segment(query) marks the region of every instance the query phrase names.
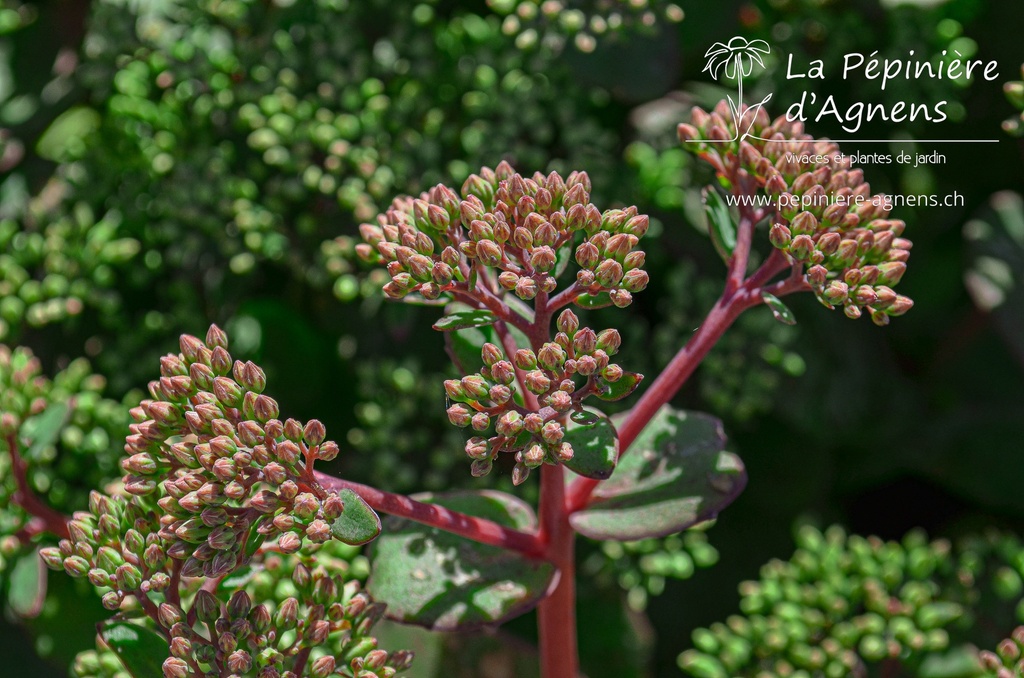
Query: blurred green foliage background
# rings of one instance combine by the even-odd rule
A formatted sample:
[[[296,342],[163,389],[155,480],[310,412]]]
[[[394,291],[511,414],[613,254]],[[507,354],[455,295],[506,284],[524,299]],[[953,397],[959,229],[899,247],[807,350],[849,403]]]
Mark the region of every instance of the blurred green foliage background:
[[[935,537],[955,537],[992,526],[1019,531],[1024,514],[1024,449],[1024,207],[1024,145],[1001,129],[1002,120],[1020,115],[1003,94],[1004,83],[1020,78],[1024,4],[975,0],[791,0],[570,3],[580,14],[547,17],[533,2],[337,0],[250,2],[239,0],[4,0],[0,6],[0,342],[31,347],[47,375],[89,359],[105,399],[80,417],[87,427],[53,451],[62,461],[34,480],[41,489],[90,465],[86,443],[109,434],[116,455],[117,404],[137,397],[180,332],[201,333],[211,321],[227,327],[236,354],[260,361],[286,416],[321,419],[330,431],[347,431],[334,472],[400,492],[491,485],[511,488],[506,472],[472,480],[462,457],[462,435],[446,424],[441,380],[452,373],[430,308],[383,303],[377,280],[350,257],[357,226],[402,192],[418,192],[440,181],[458,184],[472,171],[508,158],[522,172],[585,169],[600,205],[635,204],[655,219],[647,252],[652,284],[627,311],[594,311],[593,327],[618,326],[624,334],[622,365],[653,377],[695,328],[721,288],[723,268],[704,232],[700,190],[712,174],[679,146],[674,130],[693,103],[709,107],[733,89],[702,75],[704,50],[735,35],[768,40],[774,51],[765,71],[746,81],[747,100],[795,101],[807,82],[785,79],[785,54],[798,64],[825,59],[827,79],[813,85],[841,101],[948,101],[949,123],[865,124],[862,138],[999,138],[999,144],[943,144],[944,164],[917,167],[877,163],[863,168],[875,192],[964,195],[964,206],[897,209],[915,246],[903,290],[917,301],[913,311],[884,330],[823,310],[809,296],[791,301],[798,326],[780,326],[763,307],[741,318],[676,400],[721,417],[751,476],[747,490],[708,532],[633,545],[582,544],[581,649],[589,676],[672,676],[694,630],[737,610],[737,585],[772,557],[789,558],[794,524],[841,524],[854,532],[898,539],[915,526]],[[90,591],[54,575],[43,613],[22,625],[8,610],[0,636],[0,657],[29,675],[63,675],[75,653],[89,647],[99,608]],[[842,54],[851,51],[893,58],[955,50],[966,56],[999,62],[997,82],[916,81],[879,91],[876,83],[839,80]],[[469,676],[531,638],[530,617],[512,623],[501,638],[453,639],[421,649],[421,671],[461,660]],[[923,144],[844,146],[847,152],[935,151]],[[807,126],[816,136],[848,137],[834,120]],[[10,604],[15,559],[0,574]]]

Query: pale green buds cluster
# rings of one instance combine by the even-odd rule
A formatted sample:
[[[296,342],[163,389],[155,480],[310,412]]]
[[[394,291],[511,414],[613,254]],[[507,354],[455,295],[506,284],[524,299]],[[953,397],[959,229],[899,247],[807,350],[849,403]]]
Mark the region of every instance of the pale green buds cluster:
[[[648,228],[649,218],[633,209],[600,211],[589,201],[591,185],[586,172],[572,172],[566,180],[556,173],[524,178],[503,161],[494,171],[486,167],[466,180],[460,195],[440,184],[418,198],[398,198],[378,220],[378,225],[364,224],[359,228],[364,241],[355,250],[364,261],[385,264],[392,280],[383,287],[386,295],[397,300],[415,292],[426,300],[449,299],[461,292],[472,293],[481,276],[493,276],[501,293],[511,293],[523,300],[532,300],[539,294],[551,295],[558,286],[557,278],[573,254],[580,269],[576,277],[577,290],[586,296],[587,306],[614,304],[620,308],[631,304],[633,294],[646,288],[649,276],[642,270],[645,255],[636,247]],[[576,247],[577,234],[582,234],[583,242]]]
[[[862,170],[851,168],[849,156],[842,155],[834,142],[816,139],[804,133],[802,123],[789,121],[783,116],[772,122],[763,108],[744,112],[744,123],[752,136],[730,143],[700,143],[704,141],[726,142],[736,138],[736,126],[724,101],[710,115],[697,107],[693,110],[692,123],[679,125],[679,136],[686,146],[692,147],[717,170],[720,176],[735,176],[739,182],[754,182],[777,201],[768,238],[774,247],[786,253],[791,261],[805,266],[806,278],[819,301],[830,309],[840,306],[848,317],[855,319],[866,313],[876,325],[886,325],[891,317],[903,315],[914,305],[911,299],[894,291],[906,269],[912,242],[902,237],[905,222],[887,218],[892,204],[885,195],[873,195]]]
[[[488,0],[487,5],[498,15],[503,17],[502,32],[515,38],[516,46],[522,49],[529,49],[541,44],[561,48],[567,38],[572,38],[575,47],[583,52],[591,52],[597,47],[597,39],[629,29],[652,30],[661,19],[676,23],[683,19],[684,13],[678,4],[661,0],[632,0],[627,2],[568,3],[561,0]]]
[[[601,552],[594,554],[582,564],[583,572],[589,577],[594,577],[599,582],[617,586],[625,592],[628,605],[637,612],[643,612],[650,598],[662,595],[669,579],[683,580],[691,578],[700,569],[709,568],[719,561],[719,551],[709,543],[705,528],[712,524],[706,523],[681,533],[661,538],[648,538],[635,541],[606,541],[601,543]]]
[[[115,281],[114,270],[134,258],[142,246],[136,239],[116,237],[119,217],[109,216],[96,220],[91,209],[84,204],[75,206],[75,213],[55,217],[36,227],[25,228],[12,218],[0,218],[0,280],[0,341],[14,335],[24,326],[39,327],[80,315],[88,306],[105,310],[116,307],[117,295],[109,289]]]
[[[271,553],[237,588],[222,583],[217,597],[202,588],[184,596],[185,606],[166,601],[157,604],[153,622],[169,637],[169,654],[162,664],[163,677],[190,677],[195,666],[208,675],[228,675],[258,678],[324,678],[335,675],[388,678],[409,667],[413,653],[406,651],[387,653],[370,633],[384,611],[384,604],[374,602],[363,590],[351,566],[352,553],[337,553],[340,542],[330,542],[293,555]],[[73,674],[79,678],[106,678],[107,653],[102,649],[78,655]]]
[[[789,561],[773,560],[762,568],[760,580],[741,583],[741,615],[693,632],[694,648],[679,656],[679,666],[690,675],[702,677],[815,675],[840,678],[867,671],[866,665],[891,660],[906,661],[949,648],[948,628],[963,617],[962,592],[951,594],[940,586],[945,578],[956,581],[971,574],[951,572],[951,545],[943,540],[929,543],[918,533],[911,533],[900,543],[847,535],[836,526],[823,533],[807,526],[798,532],[798,549]]]
[[[531,470],[545,463],[563,463],[572,459],[574,452],[571,444],[562,440],[565,435],[564,419],[570,412],[581,410],[583,400],[591,395],[604,393],[627,373],[618,365],[610,362],[610,357],[618,351],[621,340],[618,330],[610,329],[597,333],[586,327],[580,328],[577,316],[567,308],[557,318],[558,332],[552,341],[544,343],[538,351],[519,349],[509,358],[497,344],[484,343],[481,353],[483,367],[480,371],[457,380],[447,380],[444,385],[450,405],[447,411],[451,424],[480,433],[467,441],[465,451],[473,461],[472,472],[475,476],[487,475],[500,451],[515,453],[516,464],[512,474],[515,485],[525,481]],[[522,396],[524,389],[537,400],[537,410],[519,404],[515,396]]]
[[[118,610],[127,596],[136,596],[166,591],[171,584],[166,543],[159,535],[159,520],[149,508],[137,501],[123,497],[110,497],[94,490],[89,497],[89,510],[75,512],[68,524],[69,537],[61,540],[58,546],[43,548],[40,553],[46,565],[55,570],[62,570],[74,577],[85,577],[102,592],[102,603],[108,610]]]

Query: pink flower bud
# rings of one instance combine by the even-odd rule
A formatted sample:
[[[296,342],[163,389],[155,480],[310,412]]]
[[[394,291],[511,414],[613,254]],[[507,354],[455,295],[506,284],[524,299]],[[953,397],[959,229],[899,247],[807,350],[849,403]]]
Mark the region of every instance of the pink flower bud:
[[[914,303],[910,298],[902,295],[898,295],[891,305],[886,311],[889,316],[900,316],[904,314],[912,308]]]
[[[809,235],[804,234],[794,237],[789,248],[790,254],[799,261],[807,261],[814,250],[814,243],[812,239]]]
[[[472,428],[477,431],[485,431],[490,425],[490,416],[483,412],[478,412],[472,416],[471,421]]]
[[[649,276],[647,272],[640,269],[634,269],[625,273],[622,280],[622,287],[626,290],[632,293],[637,293],[643,291],[649,283]]]
[[[529,349],[518,349],[514,356],[515,365],[522,370],[532,370],[536,368],[537,363],[537,359],[534,353]]]
[[[614,260],[610,259],[605,259],[597,268],[595,272],[595,277],[598,284],[605,288],[612,288],[616,287],[623,277],[623,270],[621,264]]]
[[[566,357],[564,348],[553,342],[549,342],[544,344],[538,353],[538,362],[541,367],[548,370],[555,371],[561,368],[565,361]]]
[[[491,367],[503,358],[503,353],[497,345],[488,342],[483,344],[481,354],[483,364],[487,367]]]
[[[608,293],[613,304],[618,308],[624,308],[630,305],[632,301],[632,295],[627,289],[613,289]]]
[[[600,252],[596,246],[590,241],[585,241],[576,248],[575,255],[576,262],[583,268],[590,270],[596,267],[600,259]]]
[[[770,241],[774,247],[781,249],[788,247],[791,241],[791,232],[789,228],[782,224],[776,222],[770,230],[769,237]]]
[[[497,434],[509,437],[513,437],[517,435],[522,431],[524,424],[522,417],[518,412],[512,411],[508,411],[500,416],[496,424],[495,430]]]
[[[472,437],[467,442],[465,446],[465,453],[472,459],[479,460],[489,458],[490,454],[489,448],[486,439],[481,437]]]
[[[531,300],[536,296],[538,291],[536,282],[531,278],[523,277],[516,283],[515,290],[515,294],[520,298],[524,300]]]
[[[523,464],[528,468],[536,468],[542,465],[544,461],[545,455],[543,447],[538,444],[534,444],[527,449],[523,454]]]
[[[515,379],[515,372],[511,363],[505,360],[501,360],[494,364],[491,370],[492,379],[502,385],[510,385]]]
[[[540,370],[535,370],[527,373],[524,379],[525,384],[528,390],[535,394],[539,395],[545,393],[550,389],[551,383],[550,379]]]
[[[597,371],[597,364],[593,357],[588,355],[585,355],[577,359],[576,370],[581,376],[589,376],[593,374]]]
[[[534,249],[530,257],[530,263],[536,271],[543,273],[548,272],[553,269],[557,261],[556,255],[553,249],[548,246],[541,246]]]
[[[793,234],[797,236],[802,235],[813,235],[817,230],[819,225],[817,219],[810,211],[804,211],[799,213],[796,217],[791,220],[790,228]]]
[[[547,404],[557,412],[566,412],[572,407],[572,396],[564,391],[558,390],[551,394],[547,400]]]

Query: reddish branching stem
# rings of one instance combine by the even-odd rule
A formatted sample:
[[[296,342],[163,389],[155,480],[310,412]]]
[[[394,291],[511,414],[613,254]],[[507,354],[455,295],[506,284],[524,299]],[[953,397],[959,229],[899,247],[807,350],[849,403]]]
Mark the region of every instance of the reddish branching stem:
[[[546,555],[544,545],[538,536],[510,528],[488,520],[451,510],[439,505],[421,502],[405,496],[388,492],[316,471],[315,475],[318,483],[326,489],[333,490],[349,489],[356,493],[374,509],[384,513],[405,518],[480,542],[519,552],[531,558],[542,558]]]
[[[803,276],[800,265],[794,266],[776,249],[763,265],[737,287],[729,283],[701,326],[642,395],[619,430],[619,456],[625,454],[636,438],[661,407],[672,399],[725,332],[744,311],[763,302],[762,293],[768,292],[778,297],[810,289]],[[581,478],[570,486],[566,500],[569,512],[582,509],[587,505],[599,481]],[[734,255],[729,264],[730,280],[735,272],[745,272],[749,255],[749,239],[755,224],[750,218],[742,218],[737,238],[737,255],[741,242],[745,242],[745,256]],[[791,275],[785,279],[770,285],[765,284],[787,268],[791,268]]]
[[[16,484],[16,490],[11,500],[30,514],[32,518],[22,531],[25,537],[29,538],[42,532],[49,532],[60,538],[68,538],[67,517],[49,506],[36,496],[29,483],[27,475],[28,464],[20,454],[20,448],[16,432],[11,432],[6,435],[6,441],[11,458],[12,471]]]

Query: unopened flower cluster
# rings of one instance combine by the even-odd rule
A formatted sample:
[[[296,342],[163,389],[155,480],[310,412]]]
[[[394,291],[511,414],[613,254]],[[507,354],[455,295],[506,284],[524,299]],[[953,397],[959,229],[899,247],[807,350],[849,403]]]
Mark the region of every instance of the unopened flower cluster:
[[[446,410],[451,424],[483,433],[494,429],[491,437],[473,436],[466,442],[465,451],[473,461],[472,472],[475,476],[487,475],[500,451],[514,452],[516,462],[512,477],[515,484],[521,484],[533,469],[545,463],[563,463],[572,459],[574,452],[572,445],[564,440],[566,429],[563,422],[566,413],[582,411],[582,402],[588,395],[605,395],[626,374],[620,366],[609,360],[618,350],[621,340],[617,329],[608,329],[598,333],[587,327],[580,328],[577,316],[567,308],[557,319],[558,331],[553,341],[545,342],[537,353],[530,349],[518,349],[510,359],[496,344],[485,343],[482,350],[483,369],[460,380],[447,380],[444,385],[448,399],[455,402]],[[537,399],[539,410],[519,405],[513,397],[518,389],[517,373],[524,388]]]
[[[591,184],[586,172],[573,172],[565,180],[555,172],[526,179],[504,161],[494,171],[487,167],[467,179],[460,194],[440,184],[418,198],[398,197],[375,225],[365,224],[359,228],[364,241],[356,249],[363,261],[385,264],[392,279],[383,289],[389,297],[398,299],[414,292],[431,301],[445,295],[459,299],[469,293],[500,298],[502,291],[510,291],[524,301],[553,293],[558,286],[556,278],[573,256],[579,266],[575,286],[591,298],[605,293],[609,302],[621,308],[630,305],[633,293],[643,290],[648,282],[643,251],[635,249],[650,225],[647,215],[638,215],[635,208],[601,211],[589,201]],[[573,239],[582,232],[584,241],[572,250]]]
[[[494,171],[486,167],[466,180],[460,195],[440,184],[418,198],[397,198],[376,225],[363,224],[357,253],[367,262],[385,264],[392,280],[383,287],[387,296],[398,299],[414,294],[427,300],[456,300],[487,312],[497,312],[501,323],[527,329],[537,323],[536,313],[519,303],[533,301],[540,312],[572,302],[585,307],[612,305],[625,308],[648,283],[644,251],[636,249],[650,222],[633,207],[602,212],[589,201],[591,185],[586,172],[574,172],[565,179],[555,173],[524,178],[503,161]],[[610,361],[622,342],[617,331],[582,328],[576,315],[566,309],[557,317],[558,332],[551,342],[534,337],[532,347],[508,349],[490,342],[481,347],[482,371],[445,383],[451,423],[483,433],[493,428],[494,436],[473,436],[466,445],[476,475],[487,474],[500,451],[516,453],[513,481],[520,484],[534,467],[571,460],[573,449],[564,439],[564,420],[589,394],[607,398],[625,374],[634,388],[640,379]],[[574,283],[555,297],[559,277],[572,258],[578,266]]]
[[[890,204],[885,195],[873,195],[861,169],[851,168],[849,158],[840,154],[837,143],[816,139],[803,132],[803,124],[780,117],[771,122],[763,108],[745,110],[741,126],[750,136],[737,140],[736,125],[724,101],[710,114],[695,107],[691,124],[679,125],[680,138],[714,166],[722,182],[755,185],[777,200],[770,233],[770,243],[806,268],[806,277],[819,301],[830,309],[840,305],[850,319],[867,313],[878,326],[888,324],[890,317],[903,315],[914,305],[911,299],[893,290],[904,274],[912,243],[903,237],[905,222],[888,218]]]
[[[329,607],[343,596],[344,582],[328,577],[299,576],[298,589],[308,585],[312,602],[302,599],[310,617],[303,634],[282,649],[274,650],[270,619],[264,607],[254,607],[237,593],[224,618],[212,596],[198,593],[187,616],[176,602],[196,587],[196,577],[215,583],[267,550],[286,556],[332,539],[331,523],[345,510],[341,498],[313,482],[312,467],[316,459],[332,460],[339,452],[319,421],[278,420],[278,403],[262,393],[266,381],[263,371],[251,362],[231,361],[224,332],[212,325],[204,342],[187,334],[181,338],[181,353],[161,358],[161,378],[148,385],[152,397],[130,412],[134,421],[125,442],[123,497],[91,493],[88,511],[76,512],[68,525],[70,537],[41,552],[48,566],[88,580],[102,591],[103,606],[111,610],[159,605],[155,621],[170,635],[172,656],[164,666],[164,676],[193,675],[186,657],[237,675],[329,675],[336,657],[326,656],[304,673],[281,667],[322,644],[328,633],[353,631],[352,619],[362,612]],[[207,623],[204,637],[183,621],[188,617]],[[285,634],[295,624],[272,633]]]

